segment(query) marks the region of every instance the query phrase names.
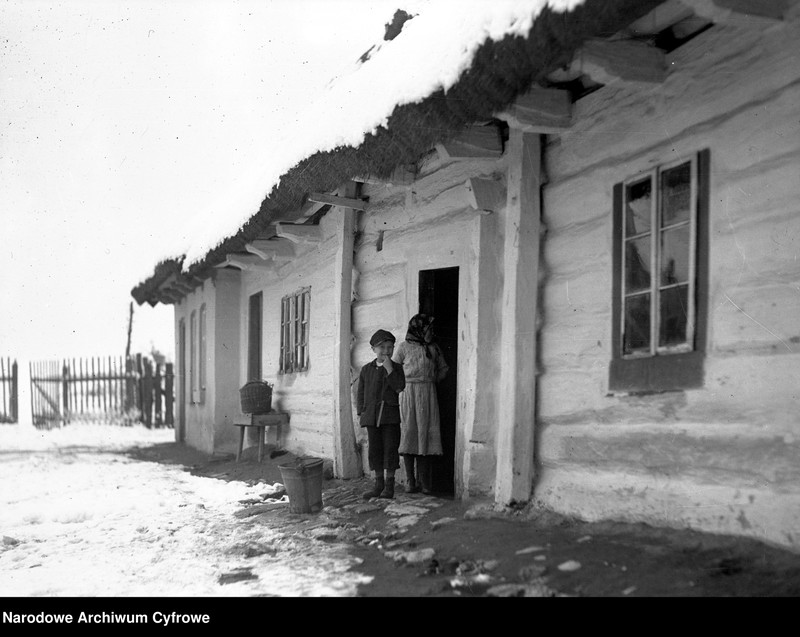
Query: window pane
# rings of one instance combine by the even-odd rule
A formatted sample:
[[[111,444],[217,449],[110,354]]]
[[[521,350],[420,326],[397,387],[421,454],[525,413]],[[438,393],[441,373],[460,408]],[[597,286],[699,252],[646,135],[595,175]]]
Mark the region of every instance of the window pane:
[[[647,232],[651,229],[651,213],[652,185],[650,177],[642,181],[631,184],[626,187],[626,208],[625,213],[626,237],[634,236],[642,233]]]
[[[651,282],[651,275],[650,271],[651,255],[650,237],[646,236],[639,239],[631,240],[626,242],[625,267],[625,284],[627,293],[631,293],[648,289]]]
[[[625,299],[625,322],[623,338],[623,354],[631,354],[637,352],[644,352],[649,353],[650,349],[650,294],[643,294]]]
[[[280,357],[280,372],[284,373],[288,371],[287,363],[288,335],[287,327],[288,325],[288,299],[283,297],[281,305],[281,334]]]
[[[687,162],[674,168],[664,171],[661,175],[661,191],[662,227],[688,220],[691,208],[691,164]]]
[[[686,343],[688,303],[688,286],[683,285],[662,291],[660,297],[661,322],[659,332],[659,346],[668,346]]]
[[[689,277],[689,260],[690,228],[687,224],[661,233],[661,251],[660,280],[662,285],[666,285],[687,282]]]

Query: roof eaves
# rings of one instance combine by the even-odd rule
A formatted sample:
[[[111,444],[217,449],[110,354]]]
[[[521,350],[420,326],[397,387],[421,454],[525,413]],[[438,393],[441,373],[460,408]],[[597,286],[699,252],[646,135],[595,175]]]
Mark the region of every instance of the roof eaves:
[[[546,6],[536,18],[527,37],[508,36],[498,41],[488,40],[478,49],[470,67],[449,91],[438,90],[419,103],[396,106],[386,125],[367,135],[358,147],[341,147],[330,151],[318,152],[301,161],[286,173],[263,201],[259,209],[235,235],[226,238],[185,270],[188,275],[206,278],[215,264],[224,261],[226,254],[245,250],[245,244],[266,232],[272,220],[303,205],[307,193],[313,191],[328,192],[355,176],[367,174],[388,178],[399,165],[412,163],[437,143],[453,137],[475,121],[488,119],[509,105],[536,82],[543,82],[547,74],[569,62],[581,45],[590,38],[609,37],[659,4],[664,0],[588,0],[569,12],[557,12]],[[154,274],[131,292],[138,303],[154,298],[153,294],[165,277],[160,277],[158,265]]]

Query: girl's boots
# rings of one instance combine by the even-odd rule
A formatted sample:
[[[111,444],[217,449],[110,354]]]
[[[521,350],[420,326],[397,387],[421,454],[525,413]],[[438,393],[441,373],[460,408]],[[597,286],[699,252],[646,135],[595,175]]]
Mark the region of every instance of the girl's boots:
[[[432,465],[431,458],[426,456],[417,456],[417,466],[420,485],[422,493],[429,496],[432,492]]]
[[[362,498],[366,499],[380,497],[383,492],[385,488],[385,484],[384,477],[382,472],[376,472],[375,477],[375,484],[371,490],[364,493]],[[392,484],[394,480],[392,477]]]
[[[415,457],[412,455],[403,455],[407,480],[406,493],[418,493],[421,489],[419,484],[415,476]]]
[[[386,472],[386,475],[384,487],[380,493],[378,497],[382,498],[386,498],[390,499],[394,497],[394,489],[395,481],[394,472]]]

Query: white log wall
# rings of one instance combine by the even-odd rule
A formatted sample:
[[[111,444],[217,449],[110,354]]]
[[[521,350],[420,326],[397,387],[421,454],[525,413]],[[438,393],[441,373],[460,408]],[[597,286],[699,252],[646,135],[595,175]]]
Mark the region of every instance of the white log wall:
[[[191,353],[190,315],[196,311],[198,331],[200,308],[205,304],[206,318],[206,389],[203,403],[191,402],[191,388],[187,387],[185,394],[185,441],[188,445],[210,454],[235,451],[238,440],[237,432],[232,420],[239,411],[238,370],[240,339],[239,316],[240,288],[241,274],[235,270],[226,270],[217,272],[185,297],[181,303],[175,306],[175,335],[179,335],[179,322],[183,318],[186,328],[186,360],[182,361],[178,354],[176,368],[176,400],[180,397],[179,383],[189,381],[188,366]],[[180,411],[180,406],[175,404],[176,424]],[[179,435],[179,426],[175,424],[176,440]],[[176,340],[175,351],[180,354],[179,344]]]
[[[771,25],[715,26],[668,55],[669,76],[662,85],[611,84],[577,102],[574,126],[568,133],[552,138],[545,154],[549,184],[544,191],[544,218],[548,231],[543,253],[546,271],[540,339],[538,470],[535,497],[559,510],[588,519],[614,518],[745,535],[800,551],[800,243],[800,33],[800,17],[796,8],[791,19]],[[706,149],[711,153],[709,326],[704,388],[649,396],[610,395],[608,391],[608,367],[611,356],[612,184],[657,165]]]
[[[333,459],[335,454],[333,435],[334,385],[334,360],[333,356],[335,316],[338,306],[334,294],[335,260],[337,241],[334,210],[320,220],[323,239],[315,244],[300,244],[296,246],[298,256],[270,271],[244,271],[241,302],[239,311],[242,335],[239,374],[240,386],[246,382],[248,337],[247,324],[249,297],[259,291],[263,293],[262,339],[262,379],[274,384],[272,409],[289,412],[290,424],[282,428],[281,446],[295,453]],[[309,367],[308,371],[279,375],[279,368],[282,297],[309,286],[311,290],[309,350]],[[268,441],[275,442],[276,429],[270,427]]]
[[[499,372],[496,364],[500,341],[501,262],[502,254],[502,225],[499,219],[502,212],[484,214],[472,208],[465,181],[470,177],[505,178],[504,158],[434,162],[411,186],[370,185],[365,191],[370,200],[368,212],[359,215],[354,264],[357,275],[353,313],[353,393],[360,367],[374,357],[368,341],[374,331],[381,328],[391,331],[400,343],[404,339],[409,319],[418,311],[418,278],[421,270],[459,266],[459,303],[455,470],[456,493],[465,496],[472,494],[490,494],[494,488],[495,468],[494,439],[496,431]],[[361,448],[366,449],[366,436],[353,413]],[[378,250],[379,234],[383,231],[382,250]],[[364,453],[364,469],[368,470]],[[402,468],[399,477],[405,479]]]

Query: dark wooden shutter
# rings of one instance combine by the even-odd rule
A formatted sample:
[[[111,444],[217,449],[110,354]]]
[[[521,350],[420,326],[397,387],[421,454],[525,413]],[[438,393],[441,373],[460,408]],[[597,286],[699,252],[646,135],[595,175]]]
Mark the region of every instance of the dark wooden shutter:
[[[262,293],[260,292],[251,296],[249,302],[249,320],[248,343],[248,380],[261,380],[262,373],[261,364],[262,320]]]

